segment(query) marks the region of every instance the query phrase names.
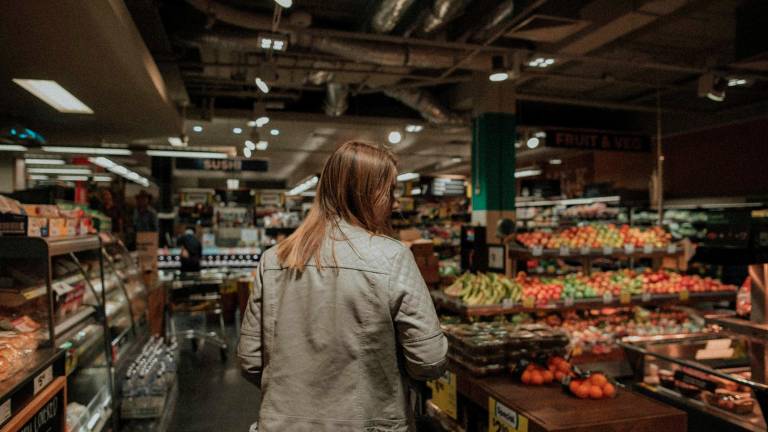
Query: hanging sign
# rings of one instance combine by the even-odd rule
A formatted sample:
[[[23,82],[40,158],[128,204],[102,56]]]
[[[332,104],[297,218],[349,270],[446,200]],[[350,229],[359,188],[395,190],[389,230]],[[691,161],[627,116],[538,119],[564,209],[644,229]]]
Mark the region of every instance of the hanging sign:
[[[182,158],[176,158],[176,169],[197,170],[208,171],[231,172],[251,171],[256,172],[266,172],[268,169],[268,161],[261,159],[204,159]]]
[[[585,130],[572,129],[550,129],[546,131],[546,147],[570,148],[589,150],[622,151],[629,152],[651,152],[651,142],[650,137],[646,135]]]
[[[528,432],[528,419],[510,408],[489,397],[489,411],[488,432]]]
[[[457,419],[457,400],[456,377],[454,373],[447,371],[444,375],[436,380],[428,381],[427,384],[432,390],[432,400],[434,404],[453,419]]]

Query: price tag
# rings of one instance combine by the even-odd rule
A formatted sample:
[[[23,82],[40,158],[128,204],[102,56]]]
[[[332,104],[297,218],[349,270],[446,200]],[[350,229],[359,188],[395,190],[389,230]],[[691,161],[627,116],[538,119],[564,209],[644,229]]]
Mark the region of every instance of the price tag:
[[[11,400],[9,397],[9,399],[5,401],[1,406],[0,404],[0,426],[4,424],[10,418],[12,414],[11,405]]]
[[[631,293],[626,291],[622,291],[620,294],[620,303],[623,304],[630,304],[631,302]]]
[[[510,408],[489,397],[489,407],[488,432],[528,432],[528,419]]]
[[[444,412],[454,419],[457,419],[457,403],[456,376],[451,372],[447,370],[444,375],[436,380],[428,381],[427,384],[432,390],[432,402]]]
[[[564,306],[566,307],[570,307],[574,305],[574,298],[572,297],[565,297],[564,300]]]
[[[642,301],[646,303],[651,301],[652,297],[652,294],[648,292],[644,292],[641,297]]]
[[[689,299],[689,291],[687,290],[681,290],[679,293],[679,297],[680,301],[688,301]]]
[[[651,254],[653,251],[653,245],[649,244],[645,244],[643,247],[643,252],[646,254]]]
[[[677,251],[677,245],[675,244],[669,244],[667,247],[667,253],[672,254],[676,253]]]
[[[533,246],[532,251],[532,255],[535,256],[541,256],[543,253],[543,248],[540,246]]]
[[[514,300],[509,298],[506,298],[502,300],[502,307],[507,308],[511,308],[515,306],[515,302]]]
[[[588,247],[581,247],[580,250],[580,254],[583,255],[589,255],[591,251],[592,250]]]
[[[53,368],[54,367],[50,366],[41,373],[34,378],[33,395],[36,395],[48,385],[53,379]]]
[[[535,305],[535,297],[529,296],[523,298],[523,307],[526,308],[533,308]]]
[[[614,251],[614,248],[609,246],[602,248],[604,256],[605,255],[612,255]]]
[[[559,255],[563,256],[567,256],[570,255],[570,248],[565,246],[561,246],[559,250]]]
[[[624,250],[626,254],[632,254],[635,252],[635,248],[634,244],[625,244],[624,246]]]
[[[607,291],[603,294],[603,303],[605,304],[609,304],[613,302],[613,295],[611,292]]]

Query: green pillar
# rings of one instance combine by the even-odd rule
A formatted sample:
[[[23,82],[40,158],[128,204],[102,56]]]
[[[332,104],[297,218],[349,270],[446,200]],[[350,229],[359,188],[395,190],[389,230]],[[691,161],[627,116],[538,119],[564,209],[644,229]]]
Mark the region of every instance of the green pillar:
[[[488,242],[495,242],[495,227],[498,219],[504,218],[514,219],[515,201],[515,167],[516,153],[515,149],[516,131],[515,115],[510,113],[494,112],[485,112],[476,117],[473,124],[472,155],[472,202],[473,222],[488,227]]]

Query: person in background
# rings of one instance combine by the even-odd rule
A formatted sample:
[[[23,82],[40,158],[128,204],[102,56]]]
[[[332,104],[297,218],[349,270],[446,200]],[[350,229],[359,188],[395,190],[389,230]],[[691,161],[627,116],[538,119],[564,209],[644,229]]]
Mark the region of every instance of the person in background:
[[[188,272],[199,272],[201,267],[200,262],[202,258],[202,246],[195,234],[195,228],[191,226],[188,226],[185,231],[177,240],[177,244],[181,249],[181,271],[185,273]]]
[[[158,220],[157,213],[154,208],[151,207],[151,195],[142,189],[135,197],[136,205],[133,215],[134,232],[154,232],[158,231]]]
[[[242,323],[238,354],[247,377],[261,386],[261,401],[258,428],[259,432],[326,431],[373,431],[408,432],[416,430],[410,406],[407,379],[426,380],[441,377],[446,365],[447,341],[441,330],[432,300],[409,248],[388,236],[397,172],[396,161],[391,152],[380,147],[360,142],[349,142],[339,147],[328,159],[320,178],[313,207],[301,226],[285,240],[264,253],[256,273],[253,290]]]

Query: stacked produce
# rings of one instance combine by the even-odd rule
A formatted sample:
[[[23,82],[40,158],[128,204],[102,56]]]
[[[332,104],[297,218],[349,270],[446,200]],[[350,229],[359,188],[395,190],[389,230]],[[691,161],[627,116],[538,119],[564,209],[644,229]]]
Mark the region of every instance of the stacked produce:
[[[607,378],[603,373],[594,373],[581,378],[573,378],[568,384],[569,391],[575,396],[582,399],[604,399],[613,397],[616,393],[616,387]]]
[[[613,224],[591,224],[584,226],[573,227],[557,232],[534,231],[527,233],[521,233],[516,236],[518,242],[529,248],[540,247],[547,249],[555,249],[566,247],[575,249],[586,248],[599,248],[606,247],[621,248],[628,244],[638,248],[649,245],[655,248],[661,248],[666,246],[670,243],[671,237],[663,228],[657,227],[644,228],[634,227],[625,224],[620,226]]]
[[[569,298],[574,299],[599,298],[608,293],[615,297],[625,294],[633,295],[650,294],[676,294],[684,291],[691,293],[734,291],[736,286],[726,285],[712,278],[681,274],[664,270],[654,271],[649,270],[639,271],[625,269],[617,271],[597,272],[589,276],[577,273],[559,277],[541,277],[531,276],[521,273],[514,279],[491,273],[487,274],[473,274],[467,273],[461,276],[443,292],[451,296],[458,297],[469,306],[499,304],[507,300],[517,303],[529,298],[537,305],[544,305]]]

